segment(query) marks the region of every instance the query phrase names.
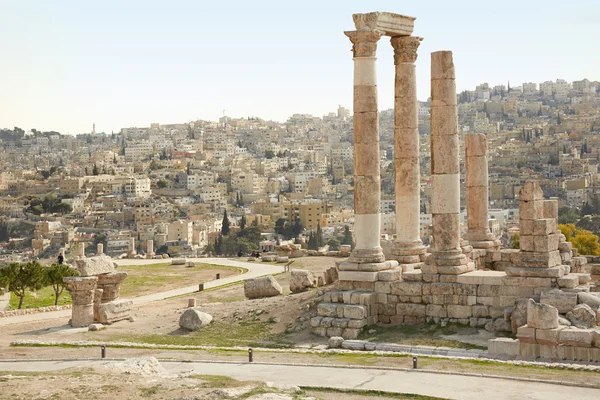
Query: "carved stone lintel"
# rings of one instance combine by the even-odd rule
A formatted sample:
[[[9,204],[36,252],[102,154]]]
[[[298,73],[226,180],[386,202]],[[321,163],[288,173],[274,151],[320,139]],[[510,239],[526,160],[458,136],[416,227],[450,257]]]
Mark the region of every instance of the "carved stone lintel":
[[[402,63],[415,63],[418,57],[417,50],[423,38],[414,36],[395,36],[397,37],[392,37],[390,41],[394,49],[394,61],[395,65]]]
[[[353,44],[352,49],[354,57],[375,57],[376,55],[377,43],[383,34],[383,32],[376,30],[360,30],[358,31],[344,31],[345,35],[350,39]]]

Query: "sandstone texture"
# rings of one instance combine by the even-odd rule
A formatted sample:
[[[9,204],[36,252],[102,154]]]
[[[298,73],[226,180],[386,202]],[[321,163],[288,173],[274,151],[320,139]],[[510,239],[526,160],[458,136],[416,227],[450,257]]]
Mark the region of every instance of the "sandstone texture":
[[[282,288],[279,284],[273,277],[269,275],[270,276],[261,277],[250,279],[244,281],[244,290],[245,296],[249,299],[253,299],[277,296],[282,294]]]
[[[114,264],[111,257],[104,255],[100,255],[88,258],[83,258],[75,260],[76,266],[79,272],[81,277],[93,276],[113,272],[114,270]]]
[[[184,311],[180,317],[179,322],[180,327],[187,330],[191,331],[195,331],[203,327],[208,325],[212,322],[213,318],[212,316],[206,313],[200,311],[194,308],[189,308]]]
[[[311,271],[307,270],[295,269],[291,271],[291,273],[289,286],[292,293],[297,293],[305,291],[310,288],[314,288],[317,284],[317,280]]]

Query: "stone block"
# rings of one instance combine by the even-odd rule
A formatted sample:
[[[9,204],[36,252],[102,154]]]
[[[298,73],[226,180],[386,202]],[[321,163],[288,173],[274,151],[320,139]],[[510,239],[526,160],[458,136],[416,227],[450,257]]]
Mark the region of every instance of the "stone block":
[[[519,247],[521,251],[532,252],[536,251],[535,248],[535,243],[534,236],[530,235],[521,235],[519,239]]]
[[[378,293],[388,294],[391,293],[391,287],[390,282],[386,282],[376,281],[375,284],[375,292]]]
[[[387,282],[400,280],[401,278],[402,271],[397,269],[389,269],[391,270],[381,271],[378,274],[378,280]]]
[[[313,333],[315,335],[322,337],[327,337],[327,328],[321,327],[312,327],[311,329],[311,333]]]
[[[352,319],[356,319],[358,320],[363,319],[367,317],[369,313],[367,311],[365,306],[355,305],[345,305],[344,304],[343,309],[344,318]]]
[[[558,345],[559,341],[559,335],[561,330],[565,329],[564,325],[554,329],[536,329],[536,342],[543,345],[554,346]]]
[[[527,305],[527,326],[538,329],[555,329],[559,327],[558,318],[558,309],[548,304],[537,303],[530,298]]]
[[[580,292],[581,293],[577,293],[577,297],[579,305],[580,304],[585,304],[589,306],[593,311],[598,311],[600,308],[600,297],[599,295],[594,293]]]
[[[244,290],[245,296],[249,299],[253,299],[277,296],[282,294],[282,289],[278,282],[271,275],[267,276],[244,280]]]
[[[447,266],[443,265],[438,265],[438,273],[441,274],[454,275],[458,275],[474,271],[475,268],[474,263],[466,263],[468,264]]]
[[[579,276],[570,274],[568,275],[567,275],[557,279],[557,283],[560,288],[567,288],[571,289],[577,287],[579,284]]]
[[[370,282],[376,282],[377,280],[378,272],[356,271],[344,271],[340,270],[338,273],[338,279],[341,281],[349,281]]]
[[[449,315],[447,315],[446,307],[442,305],[430,304],[426,306],[426,316],[433,317],[441,318],[445,318]]]
[[[596,324],[596,311],[592,310],[591,307],[586,304],[578,304],[571,310],[566,314],[566,318],[571,322],[573,326],[584,329],[593,328]]]
[[[289,284],[290,290],[293,293],[299,293],[308,290],[308,289],[316,287],[317,283],[317,279],[316,278],[311,271],[307,270],[297,269],[293,269],[291,272]]]
[[[396,295],[413,296],[421,296],[423,292],[423,283],[419,282],[401,282],[397,281],[391,283],[391,293]]]
[[[590,348],[592,344],[592,334],[593,330],[589,329],[566,328],[560,331],[559,336],[559,340],[560,344],[567,346],[578,347],[585,347]]]
[[[526,326],[522,326],[517,329],[516,338],[522,343],[529,343],[533,344],[537,343],[536,340],[536,329],[532,327]]]
[[[538,236],[545,236],[555,234],[558,228],[557,225],[557,220],[553,218],[545,218],[541,219],[533,220],[533,226],[534,228],[533,235]]]
[[[550,288],[552,285],[552,279],[548,278],[525,277],[507,276],[502,277],[502,282],[506,285],[513,286],[517,286],[539,288]]]
[[[118,321],[122,320],[129,319],[131,315],[131,310],[133,306],[133,300],[119,300],[106,303],[100,305],[99,312],[99,322],[105,324],[111,324]]]
[[[545,268],[557,266],[561,263],[560,253],[557,250],[549,252],[517,252],[511,253],[511,262],[515,267],[532,268]]]
[[[539,345],[535,343],[525,343],[521,342],[520,345],[520,355],[522,358],[531,359],[536,359],[540,357]]]
[[[533,200],[529,201],[523,200],[519,200],[519,214],[520,220],[532,220],[541,219],[543,216],[543,200]]]
[[[557,345],[538,344],[539,352],[539,357],[542,359],[552,360],[556,360],[559,359],[559,354]]]
[[[338,304],[336,303],[321,303],[317,305],[317,315],[321,317],[335,317],[337,316],[337,312]]]
[[[560,314],[564,314],[568,312],[577,305],[578,293],[567,293],[562,291],[558,289],[555,289],[547,291],[541,293],[540,298],[541,303],[550,305],[556,308]]]
[[[402,273],[402,280],[412,282],[417,282],[422,281],[423,277],[422,276],[422,271],[420,270],[414,270],[412,271],[407,271]]]
[[[426,306],[422,304],[402,303],[396,304],[396,311],[397,315],[403,316],[426,317]]]
[[[520,343],[518,340],[507,338],[497,338],[488,340],[488,353],[491,355],[498,355],[519,356],[520,352]]]
[[[535,252],[549,252],[558,251],[559,237],[557,234],[549,234],[551,235],[537,236],[533,236],[534,240],[534,244]],[[560,253],[559,256],[560,258]]]
[[[564,276],[566,273],[565,269],[561,268],[561,266],[555,266],[557,267],[541,268],[535,268],[515,267],[507,268],[505,272],[508,276],[530,277],[553,278],[558,278]]]
[[[471,306],[465,305],[448,305],[446,306],[447,312],[447,314],[449,318],[456,318],[460,319],[465,318],[471,318],[472,316],[472,310]]]
[[[179,321],[179,326],[184,329],[191,331],[196,331],[203,327],[208,325],[212,322],[213,318],[211,315],[194,308],[187,308],[181,315]]]
[[[489,308],[488,306],[478,305],[473,305],[472,308],[472,313],[473,317],[480,318],[484,318],[489,317]]]

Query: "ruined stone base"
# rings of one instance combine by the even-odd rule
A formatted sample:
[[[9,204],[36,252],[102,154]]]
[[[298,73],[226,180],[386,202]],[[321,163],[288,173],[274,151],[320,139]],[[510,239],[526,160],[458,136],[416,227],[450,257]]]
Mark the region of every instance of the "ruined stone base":
[[[118,321],[129,319],[131,316],[131,311],[133,304],[133,300],[118,300],[100,304],[97,314],[99,318],[97,322],[104,324],[111,324]]]
[[[377,312],[376,293],[357,290],[349,290],[347,291],[334,291],[326,293],[323,297],[323,302],[318,305],[317,310],[317,316],[312,318],[310,322],[311,332],[317,335],[325,337],[341,336],[346,339],[356,339],[361,331],[365,326],[377,324]]]

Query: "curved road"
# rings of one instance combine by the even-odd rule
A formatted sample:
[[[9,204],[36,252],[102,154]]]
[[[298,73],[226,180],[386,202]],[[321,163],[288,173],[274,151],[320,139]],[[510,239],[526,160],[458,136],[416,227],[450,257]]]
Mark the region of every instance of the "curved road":
[[[593,400],[600,398],[600,389],[585,388],[545,383],[517,381],[509,379],[442,374],[422,371],[385,370],[362,368],[255,364],[243,363],[184,362],[172,361],[161,361],[161,365],[171,374],[187,373],[228,376],[241,381],[267,381],[279,384],[288,384],[309,387],[325,387],[345,389],[379,390],[395,393],[407,393],[439,397],[446,399],[475,400],[562,400],[566,399]],[[83,367],[98,366],[107,361],[100,360],[73,361],[0,362],[0,371],[28,371],[33,372],[56,371],[74,367]]]
[[[283,272],[284,268],[282,264],[264,264],[240,261],[221,258],[190,258],[189,261],[225,266],[244,268],[249,272],[203,283],[205,289],[215,288],[247,279]],[[0,318],[0,326],[18,323],[37,321],[59,318],[69,318],[71,315],[71,309],[64,310],[31,314]],[[198,291],[198,284],[195,285],[133,298],[132,298],[134,305],[139,305],[176,296],[188,294]],[[114,261],[118,266],[141,265],[157,264],[171,261],[170,259],[166,260],[123,259]]]

